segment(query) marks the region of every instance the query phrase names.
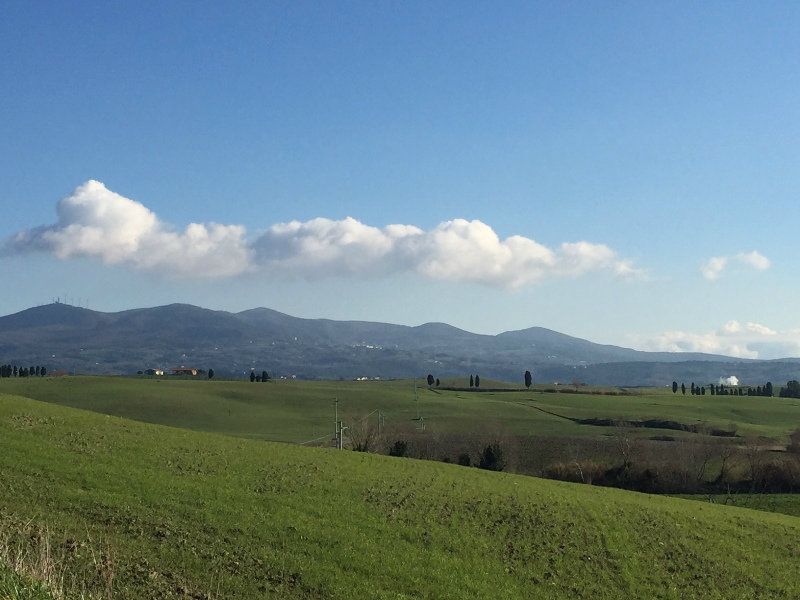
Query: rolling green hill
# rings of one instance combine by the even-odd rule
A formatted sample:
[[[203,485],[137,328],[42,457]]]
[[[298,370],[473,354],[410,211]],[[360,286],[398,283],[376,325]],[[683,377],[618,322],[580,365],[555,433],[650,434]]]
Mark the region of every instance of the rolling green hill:
[[[800,592],[799,519],[795,517],[556,482],[437,463],[255,441],[157,426],[43,403],[17,396],[0,395],[0,526],[7,543],[35,550],[47,540],[55,559],[66,567],[65,587],[83,587],[100,595],[112,588],[115,598],[615,598],[795,598]]]

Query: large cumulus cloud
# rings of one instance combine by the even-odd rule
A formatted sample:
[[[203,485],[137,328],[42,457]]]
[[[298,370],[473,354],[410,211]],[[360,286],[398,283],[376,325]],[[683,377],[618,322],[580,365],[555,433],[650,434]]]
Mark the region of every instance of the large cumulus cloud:
[[[34,250],[50,252],[59,258],[90,257],[111,265],[124,264],[143,270],[164,270],[181,275],[201,277],[222,277],[236,275],[249,268],[252,253],[245,240],[246,230],[238,225],[205,224],[191,223],[182,231],[175,231],[160,221],[154,213],[140,203],[110,191],[101,182],[90,180],[80,186],[69,196],[57,203],[57,223],[17,233],[5,243],[5,252],[21,252]]]
[[[338,221],[324,218],[275,224],[251,237],[243,226],[193,222],[180,231],[164,223],[143,204],[116,194],[97,181],[88,181],[58,203],[56,223],[17,233],[4,243],[4,253],[44,251],[63,259],[88,256],[109,264],[197,277],[227,277],[259,271],[285,276],[313,277],[330,276],[382,276],[400,272],[414,272],[426,278],[513,288],[555,277],[573,277],[596,271],[622,277],[638,276],[642,272],[605,245],[583,241],[564,243],[552,249],[529,238],[517,235],[501,239],[489,225],[477,220],[453,219],[426,231],[413,225],[394,224],[383,227],[370,226],[350,217]]]

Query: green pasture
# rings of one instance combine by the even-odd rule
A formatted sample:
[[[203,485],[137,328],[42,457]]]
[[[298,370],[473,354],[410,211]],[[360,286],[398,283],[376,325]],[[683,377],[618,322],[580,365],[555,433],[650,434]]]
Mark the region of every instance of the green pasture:
[[[733,506],[778,513],[800,517],[800,494],[717,494],[705,495],[683,495],[678,497],[704,502],[708,502],[720,505]]]
[[[188,407],[235,401],[237,408],[261,404],[260,394],[281,398],[263,401],[294,423],[299,409],[308,409],[349,387],[349,398],[362,398],[364,408],[371,407],[378,390],[405,397],[408,384],[369,385],[361,388],[331,384],[277,384],[262,391],[249,384],[169,383],[77,379],[31,383],[31,389],[50,390],[51,404],[0,393],[0,531],[9,544],[40,547],[45,539],[64,572],[64,586],[122,599],[161,598],[521,598],[662,599],[795,598],[800,596],[800,519],[784,515],[479,470],[441,463],[272,443],[148,424],[56,405],[54,401],[100,409],[147,411],[151,419],[172,415],[169,409],[158,413],[153,402],[178,390]],[[440,401],[509,409],[523,415],[527,409],[505,399],[445,396]],[[216,427],[219,422],[197,419],[195,427]],[[408,400],[399,400],[408,416],[413,408]],[[309,433],[297,424],[294,434]],[[436,394],[424,392],[431,404]]]
[[[476,432],[495,432],[526,436],[610,436],[610,428],[577,424],[569,419],[608,418],[629,420],[666,419],[690,425],[705,424],[726,430],[734,425],[741,436],[762,436],[781,441],[800,424],[800,400],[756,397],[674,395],[667,389],[634,390],[628,395],[553,393],[536,386],[530,390],[483,392],[438,390],[418,384],[416,402],[413,381],[299,381],[279,380],[268,383],[111,377],[0,379],[0,391],[58,404],[141,421],[256,439],[299,443],[334,434],[334,398],[338,399],[339,415],[349,422],[382,412],[386,426],[398,429],[415,426],[418,410],[428,431],[469,435]],[[647,437],[660,431],[642,428],[634,433]]]

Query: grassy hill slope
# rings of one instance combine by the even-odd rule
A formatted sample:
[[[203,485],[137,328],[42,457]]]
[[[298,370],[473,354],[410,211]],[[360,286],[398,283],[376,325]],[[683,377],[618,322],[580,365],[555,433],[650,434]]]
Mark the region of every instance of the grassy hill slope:
[[[293,598],[793,598],[799,595],[800,518],[481,471],[444,464],[261,442],[156,426],[47,404],[15,396],[0,396],[0,528],[20,545],[40,543],[44,535],[31,535],[30,527],[47,528],[50,545],[80,582],[100,590],[113,586],[114,598]]]

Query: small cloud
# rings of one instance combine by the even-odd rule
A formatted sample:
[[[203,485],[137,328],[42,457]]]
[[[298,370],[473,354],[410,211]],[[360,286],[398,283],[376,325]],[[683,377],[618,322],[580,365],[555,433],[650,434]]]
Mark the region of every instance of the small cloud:
[[[742,328],[739,322],[735,320],[731,320],[724,325],[721,329],[721,335],[730,335],[738,333],[742,330]]]
[[[764,336],[774,336],[778,334],[777,331],[773,330],[766,326],[758,323],[748,322],[746,326],[747,331],[758,334]]]
[[[754,250],[748,253],[738,253],[735,258],[741,263],[745,265],[761,271],[770,268],[771,264],[770,260],[758,252]]]
[[[739,386],[739,378],[733,375],[732,376],[724,377],[719,377],[719,385]]]
[[[750,252],[737,254],[731,257],[725,256],[721,256],[713,257],[702,263],[700,270],[704,278],[710,281],[716,281],[730,265],[734,261],[740,265],[760,271],[770,268],[771,264],[769,259],[754,249]]]
[[[718,279],[728,264],[728,257],[712,257],[705,262],[701,267],[701,271],[704,277],[709,281],[713,281]]]

